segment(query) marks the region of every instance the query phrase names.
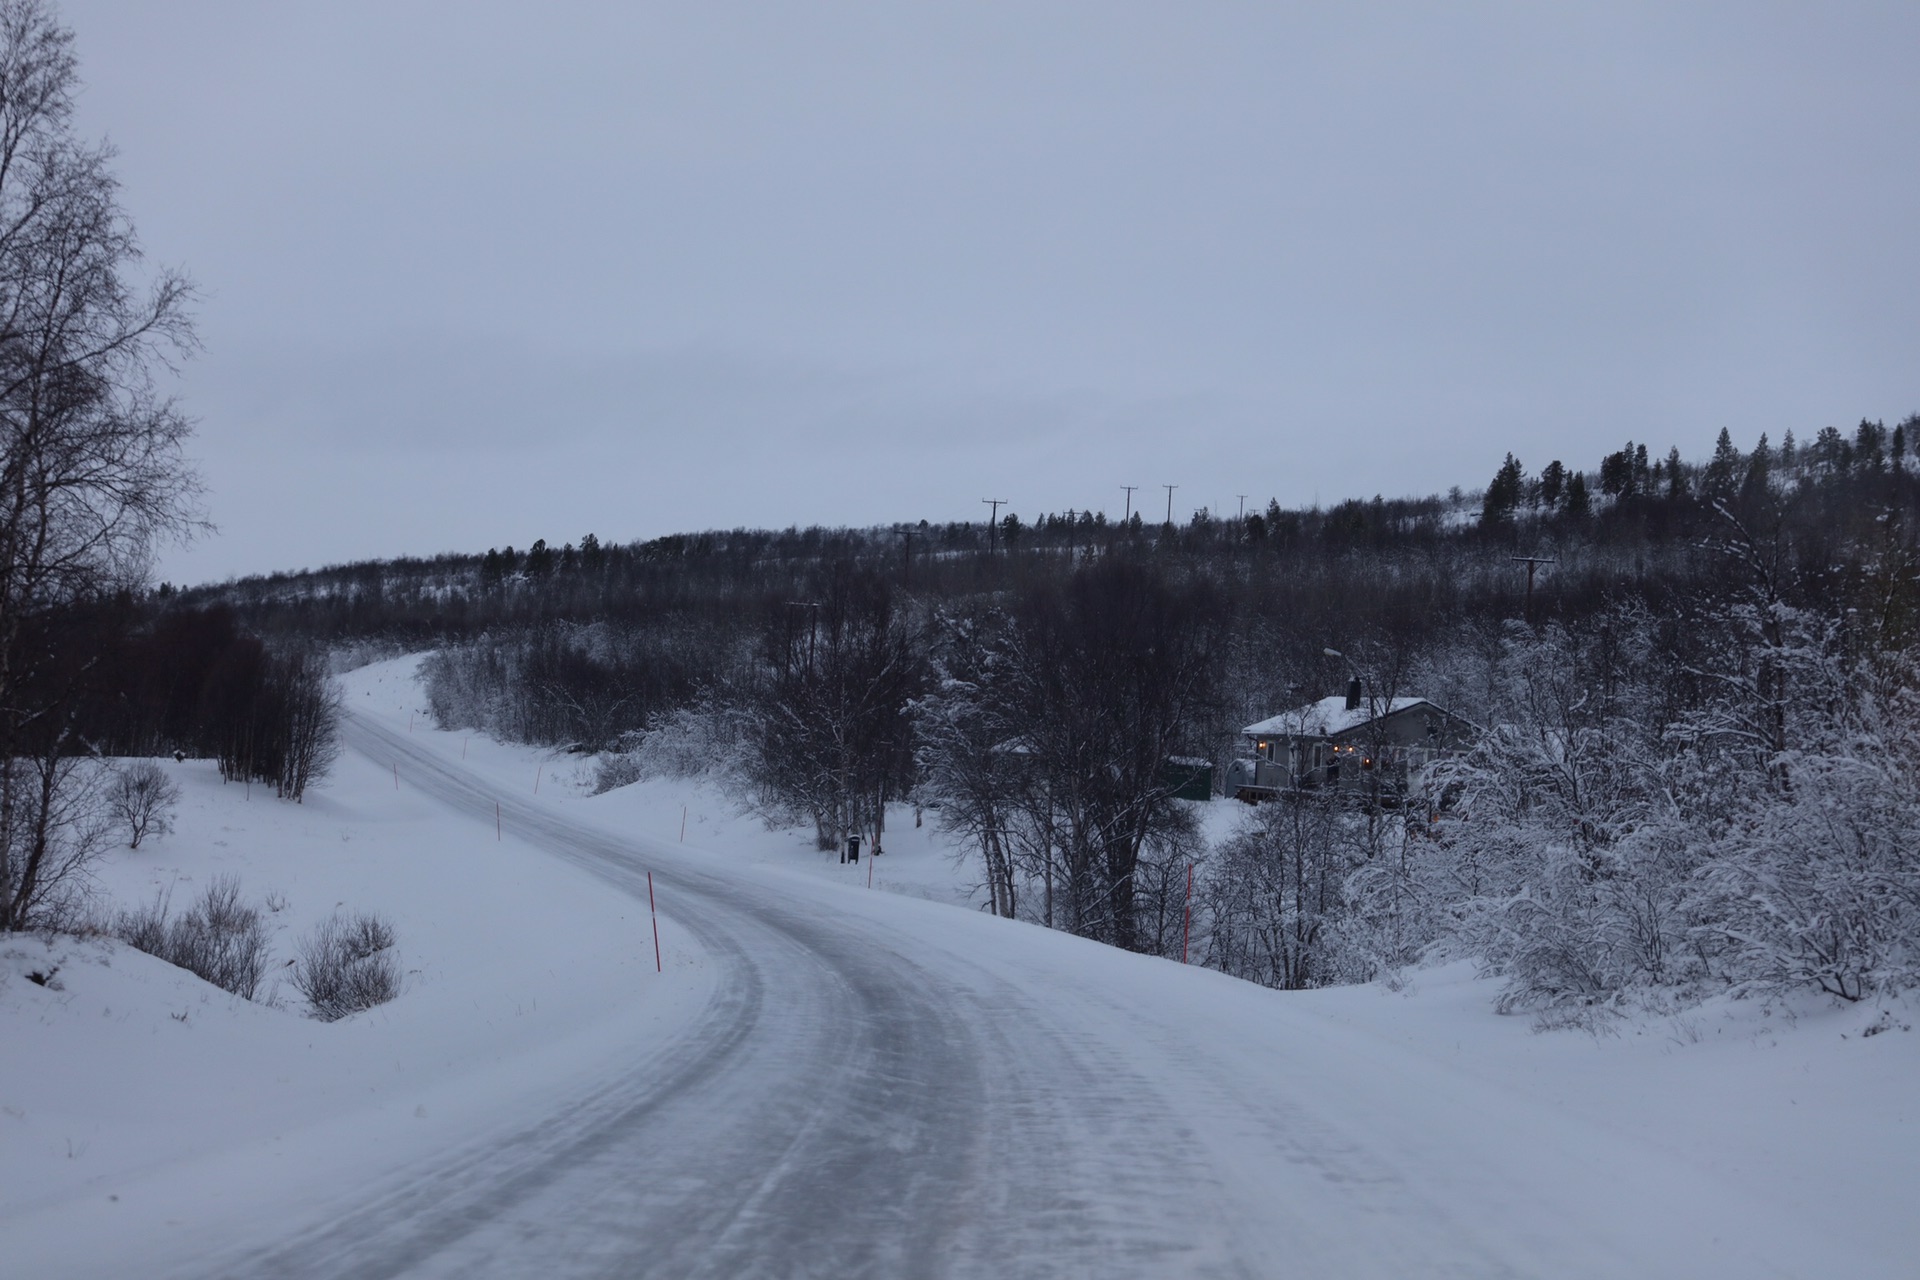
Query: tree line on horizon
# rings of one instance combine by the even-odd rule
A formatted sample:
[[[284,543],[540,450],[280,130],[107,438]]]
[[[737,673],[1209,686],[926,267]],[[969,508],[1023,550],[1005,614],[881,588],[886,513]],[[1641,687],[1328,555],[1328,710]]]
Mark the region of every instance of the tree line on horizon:
[[[1178,527],[1076,513],[984,524],[723,532],[376,564],[242,581],[175,596],[171,608],[218,602],[252,629],[370,655],[428,648],[427,692],[440,723],[599,755],[608,786],[655,772],[710,771],[777,820],[809,823],[824,848],[855,832],[883,840],[890,802],[937,806],[946,833],[967,843],[988,908],[1151,954],[1191,953],[1235,975],[1286,987],[1367,979],[1453,946],[1509,974],[1515,1004],[1587,1008],[1631,990],[1802,983],[1852,999],[1912,975],[1917,837],[1912,700],[1920,558],[1911,420],[1739,450],[1725,431],[1703,463],[1628,443],[1585,473],[1554,462],[1531,474],[1509,454],[1484,492],[1192,519]],[[1245,750],[1239,727],[1335,690],[1356,672],[1381,696],[1426,695],[1485,729],[1472,752],[1448,765],[1450,809],[1437,823],[1310,803],[1261,806],[1225,844],[1207,848],[1164,765],[1170,756],[1222,763]],[[1837,812],[1865,815],[1841,864],[1818,842]],[[1529,598],[1525,558],[1551,561]]]
[[[1911,674],[1920,585],[1911,420],[1740,451],[1725,432],[1700,464],[1629,443],[1586,474],[1552,463],[1531,475],[1509,454],[1484,492],[1217,519],[1203,511],[1179,527],[1069,512],[986,531],[983,524],[724,532],[373,563],[121,599],[134,619],[95,666],[100,691],[81,718],[96,742],[234,755],[259,741],[222,683],[296,653],[310,681],[322,650],[341,663],[427,648],[426,691],[439,723],[598,755],[605,786],[663,772],[708,772],[777,821],[810,823],[822,848],[857,834],[882,843],[890,804],[935,808],[946,835],[966,843],[988,909],[1152,954],[1181,954],[1277,987],[1365,980],[1455,947],[1508,974],[1514,1007],[1591,1009],[1630,990],[1809,984],[1851,999],[1910,980],[1920,826]],[[1171,758],[1224,762],[1245,750],[1239,726],[1333,691],[1356,673],[1380,696],[1426,695],[1489,731],[1446,769],[1451,812],[1419,822],[1322,801],[1262,806],[1226,841],[1209,848],[1165,764]],[[1852,865],[1836,868],[1817,846],[1818,810],[1859,811]],[[1529,594],[1523,559],[1553,562]],[[1755,814],[1792,839],[1755,840]]]

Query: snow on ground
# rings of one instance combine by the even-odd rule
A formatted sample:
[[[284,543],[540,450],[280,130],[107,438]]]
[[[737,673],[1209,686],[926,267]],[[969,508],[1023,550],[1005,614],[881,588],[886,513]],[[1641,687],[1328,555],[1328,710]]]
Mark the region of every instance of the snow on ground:
[[[1815,995],[1787,1002],[1723,1001],[1673,1016],[1627,1018],[1598,1032],[1535,1032],[1530,1018],[1493,1013],[1497,984],[1460,963],[1413,974],[1401,992],[1374,985],[1274,995],[1272,1008],[1340,1027],[1408,1061],[1463,1075],[1670,1153],[1789,1211],[1841,1226],[1855,1240],[1901,1242],[1891,1257],[1920,1258],[1920,1223],[1909,1207],[1920,1186],[1920,1032],[1920,1010],[1903,999],[1852,1008]],[[711,856],[861,886],[872,872],[874,887],[937,902],[980,906],[978,878],[941,837],[934,812],[915,830],[911,806],[894,806],[882,858],[853,867],[812,848],[811,829],[769,830],[740,803],[704,781],[651,780],[590,797],[590,767],[577,759],[495,744],[476,735],[443,735],[451,759],[455,740],[502,783],[531,791],[536,773],[563,778],[568,809],[613,829],[675,843],[683,843]],[[363,702],[420,731],[429,718],[408,658],[359,672]],[[1233,830],[1247,810],[1236,802],[1216,801],[1199,816],[1205,837],[1215,842]]]
[[[169,1165],[223,1160],[239,1170],[298,1159],[311,1168],[277,1187],[336,1188],[355,1166],[389,1165],[539,1112],[569,1088],[671,1036],[709,997],[697,948],[663,920],[667,974],[657,974],[647,913],[590,878],[477,824],[458,821],[351,753],[302,805],[275,800],[267,788],[223,784],[211,761],[161,762],[185,793],[171,834],[112,852],[96,867],[101,910],[138,906],[169,892],[175,912],[186,909],[214,874],[237,874],[249,902],[285,904],[270,914],[277,965],[291,959],[298,939],[336,909],[377,911],[394,925],[406,979],[396,1002],[330,1025],[305,1017],[283,969],[265,985],[284,1007],[243,1001],[113,940],[0,938],[0,1239],[15,1240],[35,1219],[101,1199],[165,1215]],[[245,1174],[219,1183],[245,1199]],[[45,987],[27,978],[53,973]]]
[[[1625,1018],[1596,1033],[1534,1030],[1530,1018],[1492,1013],[1497,986],[1461,962],[1412,974],[1407,991],[1395,994],[1376,984],[1294,994],[1297,1007],[1437,1071],[1469,1077],[1695,1167],[1797,1222],[1855,1244],[1889,1276],[1920,1271],[1920,1224],[1911,1209],[1920,1181],[1920,1034],[1920,1011],[1907,999],[1841,1008],[1823,996],[1776,1003],[1719,1001],[1678,1015]]]
[[[1725,1003],[1673,1017],[1620,1021],[1608,1034],[1533,1033],[1527,1019],[1493,1014],[1494,985],[1459,965],[1413,973],[1409,984],[1280,994],[979,915],[969,875],[906,806],[895,812],[883,857],[851,867],[811,848],[810,831],[770,831],[710,784],[656,781],[589,797],[582,760],[430,729],[410,657],[365,668],[342,679],[353,706],[496,789],[756,882],[791,886],[793,898],[868,923],[874,937],[913,936],[918,964],[942,963],[989,995],[1012,988],[1088,1047],[1131,1025],[1130,1068],[1151,1089],[1169,1088],[1213,1162],[1195,1172],[1280,1181],[1332,1151],[1382,1158],[1454,1223],[1501,1213],[1480,1200],[1529,1187],[1530,1204],[1588,1204],[1601,1230],[1616,1201],[1650,1216],[1611,1227],[1674,1263],[1750,1252],[1753,1242],[1689,1240],[1690,1204],[1653,1212],[1663,1188],[1726,1202],[1698,1212],[1780,1241],[1779,1273],[1909,1275],[1920,1252],[1920,1105],[1920,1017],[1908,1003],[1839,1008],[1821,1000]],[[101,890],[126,907],[172,887],[178,910],[217,872],[236,872],[253,901],[274,894],[278,953],[337,906],[381,911],[395,924],[409,979],[397,1002],[332,1026],[228,997],[155,960],[106,941],[0,941],[0,1251],[13,1275],[60,1275],[61,1241],[101,1228],[160,1239],[211,1186],[268,1238],[300,1197],[323,1206],[371,1177],[540,1117],[564,1098],[682,1033],[715,994],[702,953],[661,902],[665,975],[653,972],[652,936],[642,908],[566,863],[427,801],[384,761],[350,754],[301,807],[221,784],[210,763],[166,764],[187,791],[174,835],[104,861]],[[1285,1146],[1307,1140],[1238,1121],[1270,1103],[1319,1148]],[[1355,1218],[1326,1230],[1365,1234],[1369,1191],[1356,1185]],[[1205,815],[1211,834],[1230,828],[1236,808],[1218,804]]]
[[[380,663],[348,674],[349,696],[357,709],[375,712],[395,727],[406,725],[413,736],[441,744],[443,758],[477,772],[505,792],[527,797],[538,795],[567,804],[571,815],[616,832],[702,849],[734,862],[799,871],[833,883],[881,889],[940,902],[977,905],[986,899],[983,887],[938,832],[937,814],[926,812],[917,826],[914,805],[891,804],[880,859],[873,860],[864,841],[859,864],[843,864],[838,851],[816,851],[811,827],[769,830],[742,798],[705,779],[650,779],[592,796],[595,767],[592,758],[499,743],[480,733],[431,731],[426,699],[415,677],[418,655]]]

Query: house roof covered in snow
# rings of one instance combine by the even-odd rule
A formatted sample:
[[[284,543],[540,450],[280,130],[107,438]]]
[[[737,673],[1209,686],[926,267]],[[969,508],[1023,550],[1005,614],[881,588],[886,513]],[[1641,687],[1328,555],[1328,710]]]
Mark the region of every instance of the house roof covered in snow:
[[[1245,727],[1244,733],[1253,737],[1282,736],[1332,737],[1351,731],[1376,719],[1382,719],[1424,705],[1444,714],[1441,708],[1421,697],[1398,697],[1386,702],[1363,699],[1359,708],[1348,710],[1346,696],[1334,695]]]

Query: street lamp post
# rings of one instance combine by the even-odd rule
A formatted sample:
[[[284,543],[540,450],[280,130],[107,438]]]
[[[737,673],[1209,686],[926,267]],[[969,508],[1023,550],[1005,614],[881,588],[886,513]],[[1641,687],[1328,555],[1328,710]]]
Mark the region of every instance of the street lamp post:
[[[1364,792],[1377,811],[1381,801],[1380,793],[1383,785],[1384,767],[1381,763],[1383,740],[1381,727],[1374,723],[1391,703],[1383,705],[1377,698],[1372,683],[1364,679],[1351,659],[1341,651],[1330,647],[1323,647],[1323,655],[1337,659],[1348,666],[1350,677],[1348,709],[1358,710],[1355,686],[1364,694],[1366,701],[1365,712],[1370,729],[1367,741],[1363,744],[1365,755],[1361,763]]]
[[[1339,660],[1349,667],[1350,680],[1358,683],[1367,700],[1370,719],[1373,711],[1373,692],[1370,685],[1361,675],[1351,659],[1341,651],[1330,647],[1323,647],[1323,655]]]

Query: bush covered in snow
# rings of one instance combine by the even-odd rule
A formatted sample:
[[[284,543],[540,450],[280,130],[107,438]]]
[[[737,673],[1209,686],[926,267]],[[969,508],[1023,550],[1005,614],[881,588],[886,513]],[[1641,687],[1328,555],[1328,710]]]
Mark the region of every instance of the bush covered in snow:
[[[1554,1013],[1617,1004],[1638,992],[1691,997],[1814,988],[1850,1001],[1920,983],[1920,682],[1907,666],[1853,657],[1842,630],[1779,602],[1724,618],[1719,661],[1676,673],[1662,664],[1655,619],[1636,609],[1617,613],[1605,633],[1512,626],[1486,674],[1494,691],[1488,725],[1473,750],[1439,771],[1452,803],[1432,825],[1413,823],[1394,848],[1364,858],[1352,852],[1361,817],[1340,817],[1302,853],[1270,833],[1278,820],[1266,815],[1221,851],[1210,871],[1209,916],[1215,964],[1278,985],[1292,985],[1304,965],[1319,975],[1365,971],[1351,947],[1386,968],[1439,944],[1465,949],[1506,979],[1504,1007]],[[1674,708],[1667,686],[1676,676],[1698,684],[1700,697]]]
[[[361,913],[348,917],[337,912],[300,943],[293,967],[293,985],[307,1001],[313,1017],[330,1022],[393,1000],[399,994],[401,975],[394,949],[397,938],[391,925],[377,914]]]
[[[267,968],[269,943],[260,911],[242,901],[237,877],[217,876],[210,881],[197,902],[181,916],[171,916],[169,895],[160,895],[147,907],[118,914],[112,932],[127,944],[184,969],[225,990],[249,1000],[254,999]]]
[[[649,728],[657,715],[694,703],[701,679],[715,670],[716,656],[732,650],[735,638],[693,621],[664,620],[649,626],[551,621],[529,629],[485,634],[439,649],[420,668],[430,708],[440,728],[477,728],[504,740],[598,751],[616,749],[623,736]]]
[[[648,729],[623,734],[617,748],[603,754],[597,762],[594,789],[598,794],[648,778],[685,778],[722,775],[738,767],[744,727],[739,716],[715,702],[704,702],[661,714]]]

